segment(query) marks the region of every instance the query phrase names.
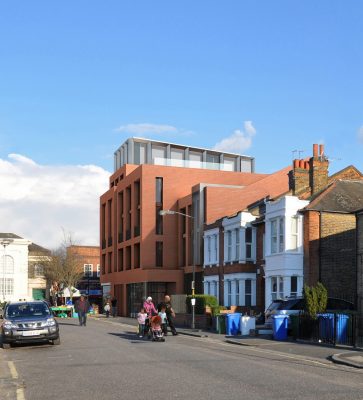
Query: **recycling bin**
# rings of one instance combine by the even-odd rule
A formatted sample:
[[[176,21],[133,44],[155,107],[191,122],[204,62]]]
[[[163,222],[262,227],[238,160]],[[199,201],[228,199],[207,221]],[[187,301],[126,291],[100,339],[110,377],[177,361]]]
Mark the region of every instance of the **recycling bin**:
[[[221,314],[217,315],[217,332],[220,334],[226,334],[226,319],[225,315],[227,314]]]
[[[334,314],[330,313],[325,313],[323,314],[318,314],[319,328],[319,340],[320,340],[325,343],[334,343]]]
[[[241,332],[241,313],[230,313],[226,314],[226,334],[230,336],[232,335],[236,335]]]
[[[273,328],[273,338],[280,341],[287,340],[288,326],[288,316],[286,315],[274,315],[272,316],[273,322],[272,324]]]
[[[256,326],[256,319],[255,317],[243,316],[241,318],[241,335],[248,335],[250,334],[250,330],[254,330]]]
[[[337,314],[336,317],[336,343],[343,344],[347,344],[348,334],[349,319],[349,315],[343,314]]]

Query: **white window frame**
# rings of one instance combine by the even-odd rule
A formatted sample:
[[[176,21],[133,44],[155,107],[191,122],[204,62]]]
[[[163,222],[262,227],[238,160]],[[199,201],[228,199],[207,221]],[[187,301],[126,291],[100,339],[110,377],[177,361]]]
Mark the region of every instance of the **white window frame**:
[[[246,260],[250,260],[253,259],[253,228],[251,227],[246,227],[245,232],[245,246],[246,256]],[[247,230],[251,232],[251,237],[250,242],[247,241]],[[247,250],[248,248],[250,252],[250,256],[248,256],[248,250]]]
[[[240,257],[240,229],[238,228],[236,229],[235,230],[236,239],[235,243],[236,247],[234,248],[236,249],[235,258],[236,261],[239,261]]]
[[[93,275],[93,264],[84,264],[84,277],[92,277]]]
[[[240,297],[240,292],[239,281],[237,278],[235,282],[236,288],[236,304],[235,302],[236,306],[237,306],[241,305],[240,300],[241,300]]]
[[[245,279],[244,283],[245,287],[245,292],[244,297],[245,297],[244,301],[244,305],[248,307],[251,307],[253,303],[252,293],[253,291],[253,283],[252,279]],[[249,282],[250,286],[249,291],[247,291],[247,282]],[[248,300],[249,298],[249,302]]]
[[[299,219],[297,215],[291,217],[291,221],[290,246],[290,250],[295,252],[298,251],[298,227]]]
[[[100,264],[97,264],[96,269],[97,278],[98,277],[102,276],[101,275],[101,268]]]
[[[271,234],[270,250],[271,254],[276,254],[284,252],[285,248],[285,220],[283,217],[279,217],[271,220],[270,225],[270,236]]]
[[[232,282],[231,280],[227,280],[227,306],[231,306],[232,304]]]
[[[278,224],[279,228],[278,237],[279,237],[278,244],[278,248],[280,253],[284,252],[285,245],[284,247],[285,235],[284,218],[279,218],[279,222]]]
[[[211,242],[212,238],[213,237],[209,236],[207,238],[207,258],[208,264],[212,264],[211,249]]]
[[[233,231],[229,230],[227,232],[227,261],[230,262],[232,261],[232,232]]]
[[[5,295],[6,296],[12,296],[14,293],[14,278],[10,277],[5,277],[1,279],[0,280],[0,293]],[[5,282],[5,289],[3,292],[3,285]]]
[[[215,264],[218,264],[218,235],[213,235],[214,239],[214,258]]]
[[[44,269],[42,265],[36,264],[34,266],[34,277],[38,278],[40,277],[44,277]]]
[[[283,299],[284,297],[284,284],[283,277],[281,276],[272,276],[271,279],[271,298],[273,301],[277,299]],[[274,290],[274,285],[276,285],[276,290]]]
[[[290,277],[290,296],[292,297],[296,297],[298,294],[298,276],[294,275]],[[292,291],[292,287],[293,287],[292,283],[293,279],[296,279],[296,291]]]

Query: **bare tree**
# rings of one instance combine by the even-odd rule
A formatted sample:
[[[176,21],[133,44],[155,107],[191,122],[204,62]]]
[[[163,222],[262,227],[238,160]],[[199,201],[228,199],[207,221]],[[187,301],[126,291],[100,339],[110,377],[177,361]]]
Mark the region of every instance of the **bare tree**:
[[[52,251],[51,253],[43,263],[44,273],[47,279],[52,282],[51,289],[51,293],[53,298],[53,302],[58,295],[67,289],[70,297],[72,299],[74,292],[76,286],[83,276],[83,272],[81,268],[81,263],[80,256],[74,248],[75,244],[71,234],[67,233],[63,229],[63,239],[61,244],[57,249]]]

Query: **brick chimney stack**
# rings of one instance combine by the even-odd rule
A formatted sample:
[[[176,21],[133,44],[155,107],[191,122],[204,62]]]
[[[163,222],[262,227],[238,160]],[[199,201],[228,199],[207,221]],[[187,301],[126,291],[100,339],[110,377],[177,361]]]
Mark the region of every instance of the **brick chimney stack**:
[[[289,185],[293,195],[300,196],[301,194],[305,198],[318,192],[327,186],[328,182],[328,161],[324,154],[324,145],[313,144],[313,156],[308,161],[303,159],[300,160],[296,159],[293,162],[293,168],[289,175]]]
[[[315,144],[313,146],[313,157],[309,159],[310,169],[310,180],[311,194],[313,195],[325,188],[328,184],[328,172],[329,162],[327,158],[324,153],[324,145],[322,144],[319,145]]]

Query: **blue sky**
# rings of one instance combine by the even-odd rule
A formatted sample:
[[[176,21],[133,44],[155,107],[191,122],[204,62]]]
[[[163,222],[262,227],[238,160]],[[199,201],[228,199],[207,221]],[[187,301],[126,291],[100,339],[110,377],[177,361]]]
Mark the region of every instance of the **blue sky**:
[[[361,1],[310,0],[222,1],[81,1],[4,1],[0,6],[0,158],[9,167],[26,159],[52,171],[57,167],[95,165],[107,171],[113,170],[113,151],[129,136],[148,136],[156,139],[211,148],[225,139],[239,151],[255,157],[257,172],[272,172],[291,163],[293,149],[304,150],[303,156],[311,156],[312,143],[325,143],[326,153],[332,160],[331,173],[352,163],[363,171],[363,44],[363,5]],[[21,155],[10,158],[9,154]]]

